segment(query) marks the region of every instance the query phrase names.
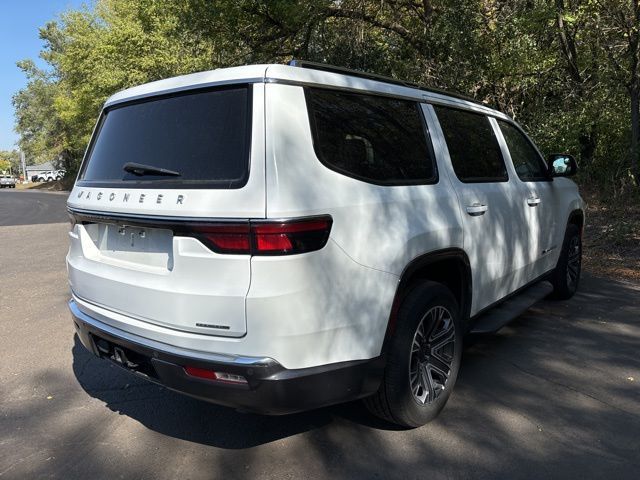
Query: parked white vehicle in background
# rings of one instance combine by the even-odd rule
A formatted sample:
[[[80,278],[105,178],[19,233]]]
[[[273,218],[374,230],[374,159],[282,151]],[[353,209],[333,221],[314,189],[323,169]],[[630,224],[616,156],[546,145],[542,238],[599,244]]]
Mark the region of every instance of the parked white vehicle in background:
[[[15,188],[16,184],[16,180],[12,175],[0,174],[0,188]]]
[[[287,413],[360,398],[380,417],[405,426],[419,426],[434,418],[447,402],[459,370],[464,334],[493,332],[543,297],[569,298],[576,290],[580,275],[583,204],[575,184],[566,177],[576,172],[576,163],[570,155],[551,155],[549,167],[531,141],[507,115],[470,100],[392,80],[323,65],[297,63],[291,66],[263,65],[230,68],[172,78],[128,89],[111,97],[105,104],[67,206],[74,220],[67,262],[73,297],[69,304],[80,340],[92,352],[174,390],[242,410],[273,414]]]
[[[51,171],[46,171],[34,176],[36,178],[32,181],[45,182],[51,182],[57,180],[61,180],[65,174],[65,170],[53,170]]]

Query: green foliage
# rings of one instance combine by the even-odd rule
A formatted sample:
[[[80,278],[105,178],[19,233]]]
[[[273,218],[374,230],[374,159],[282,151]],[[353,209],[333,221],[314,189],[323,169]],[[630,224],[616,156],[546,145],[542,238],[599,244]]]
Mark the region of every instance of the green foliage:
[[[20,157],[18,152],[12,151],[0,150],[0,172],[4,173],[8,173],[10,169],[14,173],[18,173],[20,169]]]
[[[638,76],[633,39],[637,38],[640,10],[627,0],[274,0],[270,1],[248,0],[99,0],[91,7],[69,11],[43,27],[39,34],[46,44],[41,55],[50,68],[41,72],[28,60],[18,64],[28,77],[28,86],[14,96],[19,143],[29,160],[56,160],[72,172],[76,170],[102,104],[108,96],[123,88],[176,75],[240,64],[286,61],[296,57],[370,71],[468,94],[498,107],[522,123],[546,152],[568,151],[578,155],[584,181],[619,190],[629,185],[633,166],[629,160],[631,140],[630,93]]]
[[[0,159],[0,173],[7,173],[9,170],[11,166],[11,162],[8,160],[1,158]]]

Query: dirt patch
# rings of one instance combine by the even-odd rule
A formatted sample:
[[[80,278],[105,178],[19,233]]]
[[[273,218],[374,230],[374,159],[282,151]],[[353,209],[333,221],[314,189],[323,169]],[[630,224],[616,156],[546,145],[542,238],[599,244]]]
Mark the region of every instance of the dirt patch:
[[[584,235],[584,268],[591,273],[601,276],[605,276],[619,280],[640,281],[640,199],[636,196],[624,198],[612,198],[608,201],[599,195],[583,191],[582,195],[587,203],[586,220]]]
[[[15,188],[26,190],[26,189],[31,190],[56,191],[68,191],[69,187],[64,180],[55,180],[57,181],[34,183],[22,184],[18,184]]]

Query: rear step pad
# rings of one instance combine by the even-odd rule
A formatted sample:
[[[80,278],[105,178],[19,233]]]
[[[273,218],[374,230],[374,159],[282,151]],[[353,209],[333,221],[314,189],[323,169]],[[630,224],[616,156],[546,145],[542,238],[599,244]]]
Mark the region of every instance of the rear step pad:
[[[519,316],[541,299],[543,299],[553,291],[552,285],[547,281],[541,281],[527,288],[506,301],[482,314],[475,320],[472,328],[469,334],[487,334],[494,333]]]

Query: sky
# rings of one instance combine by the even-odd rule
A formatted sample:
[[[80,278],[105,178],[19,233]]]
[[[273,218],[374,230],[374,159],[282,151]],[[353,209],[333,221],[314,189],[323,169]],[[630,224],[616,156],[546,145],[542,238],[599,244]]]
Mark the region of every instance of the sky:
[[[68,9],[78,8],[83,4],[91,3],[85,0],[0,0],[0,151],[15,148],[17,137],[13,129],[14,125],[14,114],[11,99],[14,93],[26,86],[26,78],[16,66],[17,61],[28,58],[33,59],[40,66],[44,66],[44,62],[38,59],[38,55],[44,43],[39,38],[39,28],[49,21],[55,19],[58,14]]]

